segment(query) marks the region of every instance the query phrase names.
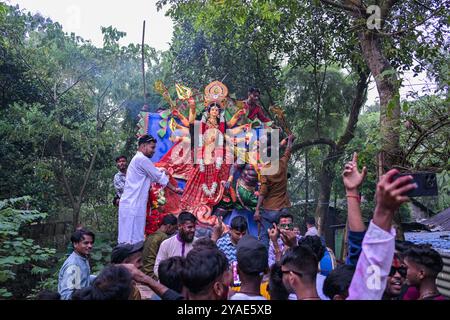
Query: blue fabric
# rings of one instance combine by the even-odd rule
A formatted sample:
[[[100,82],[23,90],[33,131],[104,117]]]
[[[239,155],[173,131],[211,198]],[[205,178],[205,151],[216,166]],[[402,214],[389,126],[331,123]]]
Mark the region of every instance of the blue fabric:
[[[253,236],[257,238],[258,234],[257,225],[256,221],[253,220],[253,215],[255,214],[251,211],[245,209],[237,210],[239,209],[235,209],[231,212],[232,213],[225,216],[224,216],[223,220],[225,224],[230,225],[232,219],[237,216],[241,216],[245,218],[247,220],[248,228],[248,233]]]
[[[348,230],[348,254],[346,258],[346,264],[352,265],[356,266],[357,262],[362,250],[362,242],[364,238],[366,231],[359,232],[355,232],[350,230]]]
[[[320,265],[320,274],[321,274],[326,277],[333,269],[333,263],[332,258],[328,250],[325,250],[325,253],[323,257],[320,261],[319,263]]]
[[[172,133],[172,132],[167,124],[167,131],[162,139],[158,134],[158,132],[161,128],[159,123],[163,120],[160,115],[161,114],[155,113],[148,113],[148,126],[147,133],[153,136],[157,141],[155,153],[151,159],[154,163],[159,161],[163,155],[167,153],[173,145],[173,142],[168,139]]]
[[[66,260],[62,266],[59,273],[58,280],[58,291],[61,296],[61,300],[70,300],[73,293],[76,289],[80,289],[86,287],[90,285],[90,268],[88,260],[75,252],[73,252]]]
[[[235,245],[231,242],[231,238],[229,234],[228,233],[224,235],[224,236],[217,240],[217,245],[218,249],[224,253],[228,260],[229,265],[233,262],[237,261],[236,253],[236,249]]]

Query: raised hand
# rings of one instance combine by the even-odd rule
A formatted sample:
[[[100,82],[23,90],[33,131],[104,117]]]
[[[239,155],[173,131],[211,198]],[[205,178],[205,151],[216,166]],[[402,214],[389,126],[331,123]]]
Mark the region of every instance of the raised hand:
[[[279,233],[278,230],[276,223],[273,223],[273,228],[270,228],[266,231],[268,231],[269,239],[274,243],[276,243],[277,242],[278,234]]]
[[[357,158],[358,156],[356,152],[353,155],[353,160],[345,164],[345,167],[342,176],[344,184],[346,191],[355,191],[359,188],[363,181],[367,173],[367,168],[364,166],[361,172],[358,170],[357,163]]]
[[[286,246],[291,248],[297,246],[297,238],[296,233],[292,230],[280,229],[280,236],[283,242]]]
[[[134,280],[138,282],[142,281],[145,276],[145,274],[141,271],[133,264],[120,264],[120,265],[129,271],[133,279]]]
[[[218,219],[218,223],[215,225],[214,225],[211,237],[212,240],[216,242],[216,241],[222,236],[224,228],[223,225],[223,221],[221,216],[219,216]]]
[[[414,178],[411,176],[403,176],[395,180],[394,181],[393,177],[400,172],[396,169],[392,169],[385,174],[380,179],[379,183],[377,184],[376,197],[377,207],[384,210],[395,211],[399,208],[402,203],[409,201],[409,197],[404,194],[409,191],[414,189],[418,186],[411,182]]]
[[[376,194],[376,206],[373,218],[374,223],[386,230],[390,229],[394,213],[396,212],[402,203],[409,201],[409,197],[405,195],[408,191],[418,188],[416,184],[412,182],[414,177],[410,176],[403,176],[394,180],[394,176],[400,172],[396,169],[392,169],[380,178],[380,180],[377,185]]]

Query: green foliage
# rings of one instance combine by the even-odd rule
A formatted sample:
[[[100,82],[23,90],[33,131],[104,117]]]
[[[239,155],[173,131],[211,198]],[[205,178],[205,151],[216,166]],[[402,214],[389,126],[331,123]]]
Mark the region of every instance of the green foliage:
[[[36,245],[32,239],[26,239],[20,236],[19,232],[21,227],[25,227],[31,223],[40,221],[46,217],[46,214],[30,208],[30,197],[20,197],[22,198],[9,199],[0,201],[0,282],[4,287],[0,292],[0,298],[9,298],[13,295],[9,290],[9,285],[12,280],[16,279],[16,273],[19,268],[26,266],[31,267],[31,275],[41,276],[45,275],[49,272],[48,264],[55,253],[55,249],[46,248]]]

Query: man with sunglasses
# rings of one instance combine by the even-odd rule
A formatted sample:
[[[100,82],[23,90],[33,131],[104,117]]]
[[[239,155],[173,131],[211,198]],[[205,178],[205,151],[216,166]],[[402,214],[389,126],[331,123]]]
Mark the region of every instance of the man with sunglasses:
[[[383,296],[383,300],[399,300],[403,291],[406,278],[407,270],[406,266],[404,264],[397,254],[395,254],[394,257],[387,281],[387,285]]]
[[[293,216],[288,213],[282,213],[279,218],[278,224],[273,223],[273,227],[267,230],[269,237],[270,241],[269,252],[269,266],[272,266],[275,262],[280,261],[282,254],[289,248],[296,245],[301,236],[296,234],[294,231]]]

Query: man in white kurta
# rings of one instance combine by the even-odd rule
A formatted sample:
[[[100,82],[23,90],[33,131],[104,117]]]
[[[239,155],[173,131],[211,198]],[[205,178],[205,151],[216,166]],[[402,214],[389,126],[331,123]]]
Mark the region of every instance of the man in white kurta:
[[[133,244],[144,240],[145,227],[146,221],[146,210],[149,190],[152,183],[156,182],[165,187],[169,181],[167,175],[156,168],[150,158],[154,155],[156,144],[156,139],[149,135],[145,135],[139,138],[139,144],[138,151],[131,161],[127,170],[125,186],[120,202],[119,211],[118,243],[128,243]],[[173,187],[169,185],[173,189],[179,189]]]

